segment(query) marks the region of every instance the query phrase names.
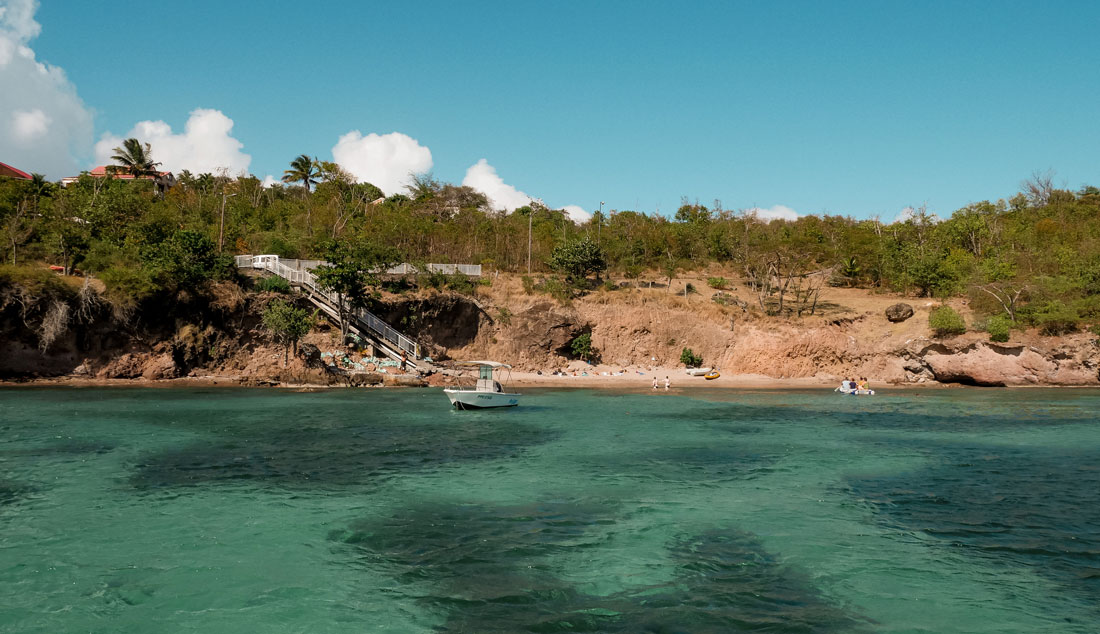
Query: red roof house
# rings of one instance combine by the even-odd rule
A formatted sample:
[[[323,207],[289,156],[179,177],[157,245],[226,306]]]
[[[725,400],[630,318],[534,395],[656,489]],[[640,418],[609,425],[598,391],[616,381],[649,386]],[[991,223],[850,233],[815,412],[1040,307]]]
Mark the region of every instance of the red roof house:
[[[115,165],[99,165],[87,173],[92,177],[99,178],[107,177],[122,180],[134,180],[134,176],[126,171],[124,167]],[[153,180],[158,176],[167,176],[171,172],[164,171],[137,177],[141,179]],[[62,186],[66,186],[77,181],[80,177],[75,176],[62,178],[60,182]]]
[[[0,162],[0,177],[7,177],[26,180],[32,179],[31,175],[7,164]]]

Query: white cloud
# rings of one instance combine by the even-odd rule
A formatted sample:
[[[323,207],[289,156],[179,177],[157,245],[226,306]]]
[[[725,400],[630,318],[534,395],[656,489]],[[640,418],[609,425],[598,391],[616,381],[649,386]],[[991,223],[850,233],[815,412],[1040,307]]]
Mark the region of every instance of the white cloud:
[[[534,198],[510,185],[506,184],[498,174],[495,168],[483,158],[467,169],[466,174],[461,184],[472,188],[486,195],[494,209],[510,212],[536,201]],[[592,215],[581,207],[576,205],[568,205],[561,208],[574,222],[583,223],[591,219]]]
[[[358,129],[341,136],[332,151],[335,162],[352,174],[361,182],[369,182],[380,188],[388,196],[405,190],[410,182],[410,175],[428,172],[433,164],[432,155],[428,148],[419,144],[417,140],[398,132],[381,135],[374,133],[364,136]]]
[[[567,205],[561,209],[576,223],[584,223],[590,220],[593,214],[588,212],[581,207],[576,205]]]
[[[777,219],[792,221],[799,219],[799,214],[789,207],[782,205],[776,205],[769,208],[763,208],[755,207],[744,211],[745,215],[755,216],[756,218],[765,222],[770,222]]]
[[[46,134],[52,119],[39,108],[30,111],[16,110],[12,117],[12,135],[21,142],[29,142]]]
[[[944,220],[934,213],[929,213],[925,210],[923,211],[911,206],[907,206],[901,210],[890,224],[904,223],[910,220],[918,219],[923,212],[925,219],[933,223],[938,223]]]
[[[494,167],[487,163],[486,159],[482,158],[475,164],[467,169],[462,185],[470,187],[484,194],[489,200],[494,209],[503,210],[510,212],[532,202],[532,197],[510,185],[504,183]]]
[[[220,111],[211,109],[197,109],[191,112],[183,133],[176,135],[165,121],[140,121],[122,138],[106,132],[95,145],[95,156],[99,164],[111,163],[114,148],[119,147],[124,138],[136,138],[143,143],[150,143],[153,159],[161,163],[161,169],[178,173],[185,169],[197,174],[208,172],[213,174],[226,169],[229,175],[246,174],[252,157],[240,151],[244,144],[230,135],[234,122]]]
[[[42,172],[52,179],[76,173],[79,157],[84,155],[92,141],[92,114],[77,95],[76,90],[61,68],[37,61],[35,52],[27,45],[42,29],[33,18],[39,4],[34,0],[0,0],[0,123],[0,147],[3,151],[3,161],[28,172]]]
[[[271,187],[275,185],[284,185],[280,178],[277,178],[269,174],[264,177],[262,183],[262,187],[266,189]]]
[[[915,209],[911,206],[907,206],[901,210],[890,224],[903,223],[907,221],[912,218],[915,214]]]

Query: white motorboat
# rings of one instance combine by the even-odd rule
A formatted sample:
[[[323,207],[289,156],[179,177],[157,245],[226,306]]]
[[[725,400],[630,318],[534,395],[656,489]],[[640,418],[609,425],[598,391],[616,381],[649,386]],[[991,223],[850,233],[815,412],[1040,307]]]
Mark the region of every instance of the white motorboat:
[[[506,392],[500,381],[494,379],[494,372],[501,374],[505,369],[510,370],[510,365],[492,361],[470,361],[456,363],[457,367],[477,371],[476,383],[473,388],[444,388],[445,392],[453,406],[459,410],[518,406],[521,394],[512,392]]]

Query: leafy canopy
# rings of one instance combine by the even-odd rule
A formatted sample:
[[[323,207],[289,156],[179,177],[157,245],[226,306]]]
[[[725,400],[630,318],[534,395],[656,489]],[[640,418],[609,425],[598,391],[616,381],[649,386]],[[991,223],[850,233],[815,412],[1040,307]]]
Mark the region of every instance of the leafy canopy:
[[[605,255],[601,247],[587,237],[560,244],[553,251],[548,264],[551,268],[566,275],[569,280],[573,282],[585,279],[589,274],[594,273],[598,275],[607,270],[607,263]]]

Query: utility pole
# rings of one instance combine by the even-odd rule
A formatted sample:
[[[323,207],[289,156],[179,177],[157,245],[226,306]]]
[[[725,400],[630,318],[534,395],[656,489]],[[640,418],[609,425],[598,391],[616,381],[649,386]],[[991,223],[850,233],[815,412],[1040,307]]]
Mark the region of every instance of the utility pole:
[[[224,218],[226,201],[228,197],[236,196],[238,194],[225,194],[223,191],[222,196],[222,202],[221,206],[219,230],[218,249],[219,254],[223,253],[224,231]]]
[[[597,243],[599,246],[601,241],[602,227],[602,221],[603,217],[602,212],[603,205],[605,204],[604,201],[600,201],[599,215],[598,220],[598,230]]]

